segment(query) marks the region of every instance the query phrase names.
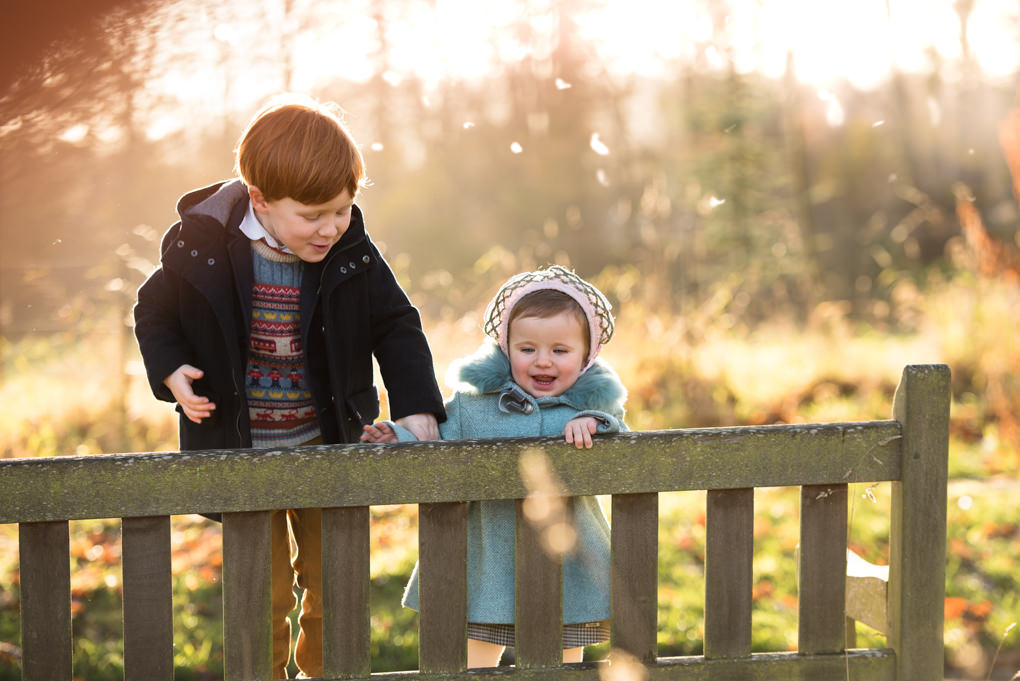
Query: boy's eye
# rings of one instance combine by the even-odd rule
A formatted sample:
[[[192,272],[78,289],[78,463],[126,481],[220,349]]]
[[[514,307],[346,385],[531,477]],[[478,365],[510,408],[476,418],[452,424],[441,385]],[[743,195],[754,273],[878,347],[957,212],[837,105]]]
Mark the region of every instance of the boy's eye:
[[[321,214],[317,213],[315,214],[306,215],[305,214],[304,219],[308,221],[314,221],[319,219],[321,215]]]

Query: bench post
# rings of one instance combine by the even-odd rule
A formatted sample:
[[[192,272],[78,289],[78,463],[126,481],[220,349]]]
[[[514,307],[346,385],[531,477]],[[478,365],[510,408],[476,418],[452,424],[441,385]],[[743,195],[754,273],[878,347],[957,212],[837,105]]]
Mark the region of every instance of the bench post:
[[[67,521],[19,523],[19,537],[21,592],[21,625],[23,661],[22,674],[24,681],[70,680],[72,676],[72,632],[70,602],[69,526]]]
[[[898,679],[917,681],[942,681],[944,672],[943,620],[944,616],[948,440],[950,396],[950,369],[944,365],[906,366],[894,398],[893,416],[902,426],[902,479],[892,482],[890,545],[889,619],[890,623],[889,644],[897,653]]]

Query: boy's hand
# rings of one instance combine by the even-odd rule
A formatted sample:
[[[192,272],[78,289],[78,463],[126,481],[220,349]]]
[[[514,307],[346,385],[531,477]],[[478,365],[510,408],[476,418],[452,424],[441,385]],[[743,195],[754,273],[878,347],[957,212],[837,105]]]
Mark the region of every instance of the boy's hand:
[[[211,412],[217,407],[207,397],[196,395],[192,388],[192,382],[200,378],[205,374],[202,370],[190,365],[182,365],[163,381],[172,393],[188,419],[196,423],[201,423],[202,419],[211,416]]]
[[[419,441],[432,440],[436,440],[439,436],[437,419],[433,413],[420,413],[407,416],[394,420],[395,423],[410,431],[416,436]]]
[[[564,432],[566,442],[574,444],[578,448],[592,448],[593,444],[592,435],[597,432],[598,423],[596,419],[589,416],[574,419],[570,421],[565,425]]]
[[[361,442],[378,443],[394,443],[398,442],[398,438],[392,428],[384,422],[372,425],[367,425],[363,427],[363,433],[360,438]]]

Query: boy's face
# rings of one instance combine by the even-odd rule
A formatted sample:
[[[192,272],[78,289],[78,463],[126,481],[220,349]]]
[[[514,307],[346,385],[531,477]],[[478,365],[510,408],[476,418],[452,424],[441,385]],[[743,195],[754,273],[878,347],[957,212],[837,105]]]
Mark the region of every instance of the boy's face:
[[[337,196],[323,204],[312,205],[304,204],[287,197],[269,202],[257,187],[249,187],[249,193],[256,217],[270,235],[289,249],[303,261],[319,263],[347,230],[350,224],[353,200],[348,190],[344,190]]]
[[[574,384],[580,375],[587,353],[586,332],[574,314],[563,312],[547,318],[531,317],[520,317],[511,322],[508,334],[508,347],[512,378],[523,389],[534,397],[555,396],[560,395]]]

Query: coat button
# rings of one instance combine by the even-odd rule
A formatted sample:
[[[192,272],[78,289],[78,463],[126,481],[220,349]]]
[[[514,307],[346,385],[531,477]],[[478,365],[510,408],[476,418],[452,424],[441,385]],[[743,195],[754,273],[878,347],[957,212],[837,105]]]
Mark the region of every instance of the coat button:
[[[352,260],[348,265],[352,270],[356,269],[356,265]]]
[[[366,264],[370,262],[370,258],[368,255],[364,255],[362,258],[362,262]]]
[[[184,241],[182,240],[178,240],[177,243],[177,245],[179,248],[183,248],[184,246]]]
[[[342,274],[346,274],[347,272],[347,268],[342,266],[340,267],[340,271]]]
[[[207,262],[208,266],[209,264],[210,266],[215,264],[215,259],[213,258],[209,258]]]
[[[194,257],[198,255],[198,251],[196,250],[192,250],[190,254],[193,258]]]

